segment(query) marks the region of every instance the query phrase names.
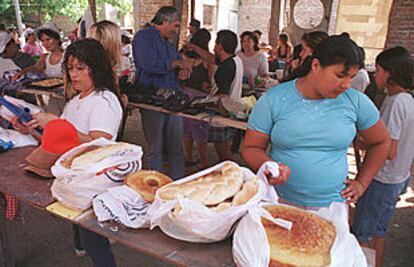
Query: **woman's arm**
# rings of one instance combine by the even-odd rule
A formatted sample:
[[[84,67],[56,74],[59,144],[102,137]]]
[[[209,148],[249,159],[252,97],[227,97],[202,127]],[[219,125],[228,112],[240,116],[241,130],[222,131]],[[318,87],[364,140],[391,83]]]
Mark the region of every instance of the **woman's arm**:
[[[102,137],[107,139],[110,140],[112,139],[112,135],[101,131],[91,131],[87,134],[80,133],[78,130],[78,136],[81,143],[85,143]]]
[[[360,131],[359,133],[364,140],[367,146],[367,152],[363,163],[361,169],[357,175],[355,180],[348,179],[344,182],[348,186],[341,193],[343,197],[349,199],[348,202],[356,202],[363,194],[376,174],[383,165],[389,153],[391,144],[391,139],[387,129],[381,119],[378,122],[368,129]]]
[[[253,130],[247,129],[242,145],[241,154],[243,158],[246,162],[249,167],[255,172],[257,172],[261,165],[267,161],[275,161],[267,155],[266,150],[270,141],[270,137],[266,134]],[[270,173],[271,172],[265,173],[268,179],[270,184],[280,184],[285,182],[288,178],[290,174],[290,170],[288,166],[279,163],[279,171],[280,173],[278,177],[272,177]]]
[[[269,161],[273,161],[267,154],[266,152],[270,139],[269,135],[253,130],[247,129],[241,148],[241,154],[243,158],[247,164],[252,170],[256,172],[264,162]]]
[[[15,80],[19,79],[22,76],[29,72],[40,72],[44,70],[45,68],[45,64],[46,56],[44,53],[37,62],[33,65],[23,69],[19,72],[14,75],[12,79]]]
[[[202,58],[210,63],[215,64],[215,55],[204,49],[196,45],[191,43],[187,43],[186,46],[190,51],[194,51],[195,52]]]

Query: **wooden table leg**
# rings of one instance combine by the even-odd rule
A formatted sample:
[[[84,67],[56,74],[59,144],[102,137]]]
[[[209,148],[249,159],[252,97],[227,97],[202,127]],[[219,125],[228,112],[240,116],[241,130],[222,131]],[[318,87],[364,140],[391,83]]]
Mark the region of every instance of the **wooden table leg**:
[[[4,208],[3,204],[0,210],[0,262],[0,266],[9,267],[15,267],[14,259],[12,253],[7,229],[6,220],[4,214]]]

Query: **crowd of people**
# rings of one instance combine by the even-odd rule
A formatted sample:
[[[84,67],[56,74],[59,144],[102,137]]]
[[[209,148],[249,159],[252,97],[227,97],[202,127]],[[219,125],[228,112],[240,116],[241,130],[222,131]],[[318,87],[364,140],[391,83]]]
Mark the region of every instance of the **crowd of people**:
[[[54,23],[46,23],[38,28],[25,30],[26,45],[21,49],[13,36],[5,31],[0,31],[0,73],[13,69],[19,70],[12,78],[17,80],[29,72],[42,72],[48,77],[61,77],[64,81],[65,100],[50,99],[45,112],[34,115],[31,122],[24,124],[16,118],[12,122],[12,128],[27,135],[37,128],[44,128],[51,120],[64,119],[74,126],[81,144],[101,137],[116,140],[128,99],[122,93],[122,78],[130,68],[134,68],[136,85],[182,91],[192,97],[212,95],[237,101],[241,100],[243,84],[259,88],[270,75],[269,68],[283,69],[283,75],[278,86],[271,88],[259,99],[250,116],[241,149],[241,155],[248,167],[256,171],[267,161],[279,162],[280,175],[274,178],[271,172],[266,172],[269,183],[275,186],[280,202],[306,209],[314,210],[338,202],[343,204],[356,203],[356,215],[351,229],[362,245],[373,247],[377,253],[377,263],[381,266],[387,228],[400,194],[405,191],[410,180],[410,168],[414,158],[414,99],[410,91],[413,87],[413,61],[408,51],[402,47],[388,48],[377,56],[375,82],[379,89],[387,88],[387,96],[380,112],[364,92],[370,81],[364,66],[365,52],[347,34],[333,35],[320,31],[304,33],[298,46],[292,46],[286,33],[278,35],[278,45],[266,56],[260,45],[260,31],[244,31],[239,37],[231,30],[221,30],[217,33],[213,52],[209,50],[210,32],[201,26],[200,20],[192,19],[189,24],[189,36],[179,52],[172,40],[181,27],[180,15],[174,7],[161,7],[148,25],[133,36],[120,30],[118,25],[110,21],[99,21],[87,29],[86,37],[75,40],[64,50],[60,31]],[[232,142],[237,133],[230,127],[187,119],[174,115],[140,108],[142,126],[147,144],[148,168],[166,173],[175,180],[184,177],[185,166],[199,163],[201,168],[208,167],[207,144],[213,143],[220,161],[232,159]],[[82,228],[74,227],[76,253],[82,256],[84,248],[96,266],[117,266],[108,240]],[[366,151],[363,163],[355,179],[348,179],[347,149],[355,139]],[[199,161],[192,155],[194,141],[197,146]],[[164,169],[164,161],[168,162],[168,170]]]

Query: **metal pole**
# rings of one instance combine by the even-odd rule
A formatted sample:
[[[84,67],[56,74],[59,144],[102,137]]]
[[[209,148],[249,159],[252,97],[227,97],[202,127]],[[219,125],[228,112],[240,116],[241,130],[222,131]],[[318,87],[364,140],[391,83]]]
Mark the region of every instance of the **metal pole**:
[[[17,25],[19,31],[20,37],[23,33],[23,25],[21,17],[20,10],[19,0],[13,0],[14,5],[15,7],[15,11],[16,15]]]

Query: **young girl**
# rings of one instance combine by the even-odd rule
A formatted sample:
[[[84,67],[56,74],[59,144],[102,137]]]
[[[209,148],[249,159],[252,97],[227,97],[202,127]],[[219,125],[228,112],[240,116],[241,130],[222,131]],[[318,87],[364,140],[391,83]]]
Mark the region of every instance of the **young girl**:
[[[352,231],[363,246],[368,246],[376,250],[376,266],[382,266],[384,250],[385,239],[389,222],[392,216],[400,194],[404,192],[410,180],[410,169],[414,156],[414,99],[412,95],[409,91],[413,84],[412,76],[414,68],[414,64],[409,52],[404,47],[396,47],[384,51],[377,56],[376,61],[376,72],[375,79],[377,87],[380,89],[386,88],[387,94],[381,109],[381,117],[387,127],[392,139],[389,153],[384,165],[380,170],[357,205],[354,221],[352,227]]]
[[[34,30],[30,28],[28,28],[24,33],[25,38],[26,40],[26,44],[23,46],[22,51],[32,56],[39,57],[42,55],[42,50],[37,40]]]
[[[113,140],[116,139],[122,116],[122,109],[119,99],[119,92],[116,90],[113,69],[102,45],[97,41],[93,39],[84,39],[75,42],[68,47],[65,54],[63,65],[65,72],[65,83],[67,92],[74,91],[76,95],[68,101],[64,108],[61,118],[65,119],[75,126],[78,132],[78,135],[81,142],[87,142],[102,137]],[[81,238],[83,246],[91,257],[95,266],[116,266],[114,258],[112,254],[108,240],[85,229],[80,228]],[[27,127],[33,128],[44,127],[49,121],[59,118],[55,115],[50,113],[38,113],[33,116],[33,120],[26,125],[24,125],[16,119],[12,122],[16,130],[27,133],[28,131]]]

